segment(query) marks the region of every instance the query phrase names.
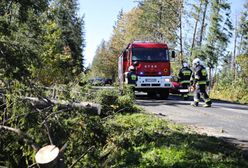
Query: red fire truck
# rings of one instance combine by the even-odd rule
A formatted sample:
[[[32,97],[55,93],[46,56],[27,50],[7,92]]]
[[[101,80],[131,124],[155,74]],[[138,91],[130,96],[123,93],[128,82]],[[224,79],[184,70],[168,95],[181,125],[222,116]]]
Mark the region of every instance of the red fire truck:
[[[145,92],[147,92],[149,96],[156,96],[158,93],[160,96],[160,98],[167,99],[169,94],[169,89],[172,88],[171,78],[170,61],[170,57],[175,58],[175,52],[173,51],[169,52],[168,45],[163,43],[145,42],[136,41],[129,44],[119,57],[118,64],[118,79],[121,87],[126,83],[128,70],[130,66],[135,66],[135,72],[137,76],[137,81],[135,86],[135,90]]]

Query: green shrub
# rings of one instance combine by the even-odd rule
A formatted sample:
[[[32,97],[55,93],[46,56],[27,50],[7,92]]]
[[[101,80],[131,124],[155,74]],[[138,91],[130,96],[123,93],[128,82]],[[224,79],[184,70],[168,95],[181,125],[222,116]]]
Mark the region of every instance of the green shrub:
[[[105,89],[103,90],[99,90],[101,91],[97,92],[96,97],[96,101],[102,105],[101,114],[102,117],[105,117],[109,115],[112,115],[117,107],[118,92],[115,90],[109,90]]]
[[[211,93],[211,97],[216,99],[220,99],[230,101],[236,102],[244,104],[248,104],[248,88],[244,81],[242,79],[232,83],[228,80],[229,82],[226,81],[225,78],[219,82],[215,84]]]
[[[135,102],[133,93],[129,92],[130,91],[125,91],[123,95],[120,95],[117,89],[109,90],[111,89],[104,89],[97,92],[96,97],[96,101],[102,105],[102,107],[101,116],[104,117],[111,115],[115,114],[114,113],[133,112],[137,112],[139,109],[135,106],[134,102],[134,100]]]

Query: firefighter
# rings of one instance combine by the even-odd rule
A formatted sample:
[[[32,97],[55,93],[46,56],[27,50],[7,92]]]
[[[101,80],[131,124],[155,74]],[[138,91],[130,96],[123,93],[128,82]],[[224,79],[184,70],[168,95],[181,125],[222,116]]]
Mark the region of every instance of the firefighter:
[[[131,88],[134,92],[135,84],[136,86],[137,76],[135,72],[135,67],[131,65],[128,69],[129,71],[127,74],[127,83]]]
[[[192,75],[192,71],[189,67],[189,65],[185,62],[184,61],[183,66],[180,70],[178,75],[179,79],[179,81],[181,84],[183,89],[188,89],[190,85],[190,79]],[[188,94],[187,92],[183,94],[182,95],[185,100],[186,99],[188,98]]]
[[[200,101],[200,97],[201,95],[205,102],[204,107],[211,107],[212,102],[211,101],[207,93],[206,92],[207,83],[208,83],[207,77],[207,73],[206,69],[202,64],[201,60],[198,58],[197,58],[193,60],[193,67],[194,71],[191,78],[192,83],[194,90],[194,102],[191,103],[192,106],[198,106]]]

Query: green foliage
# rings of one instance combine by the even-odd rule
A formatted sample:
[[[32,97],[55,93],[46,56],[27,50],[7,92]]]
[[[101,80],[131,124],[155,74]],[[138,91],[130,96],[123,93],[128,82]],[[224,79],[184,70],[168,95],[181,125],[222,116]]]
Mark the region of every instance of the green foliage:
[[[52,6],[52,11],[54,14],[54,18],[59,26],[61,30],[61,33],[60,38],[63,42],[64,43],[63,47],[64,52],[70,55],[72,59],[64,65],[66,66],[71,66],[73,67],[73,71],[71,71],[75,74],[79,74],[83,69],[84,71],[83,62],[84,58],[83,57],[83,50],[85,46],[84,31],[84,22],[83,17],[79,17],[77,11],[78,13],[78,4],[77,0],[69,0],[71,1],[63,0],[54,0],[54,3],[50,6]]]
[[[240,70],[238,70],[239,76],[239,77],[244,79],[244,80],[248,85],[248,51],[247,54],[241,55],[240,54],[237,58],[237,63],[240,67]]]
[[[22,1],[18,1],[14,2],[10,1],[0,1],[0,7],[4,10],[1,10],[0,15],[0,63],[0,74],[4,77],[11,79],[16,79],[24,81],[31,75],[31,67],[39,65],[39,60],[38,53],[40,52],[39,48],[39,44],[40,40],[39,37],[40,33],[40,29],[38,25],[40,25],[39,14],[45,10],[47,1],[42,1],[36,2],[28,0],[26,3]],[[33,6],[41,5],[39,9]]]
[[[211,93],[211,97],[217,99],[219,99],[231,101],[247,104],[248,102],[248,88],[247,86],[248,82],[247,73],[244,73],[246,69],[246,65],[247,63],[245,59],[247,57],[238,56],[238,60],[237,62],[240,67],[240,70],[239,70],[235,80],[233,80],[234,73],[230,70],[230,67],[226,67],[217,77],[216,75],[215,84]]]
[[[226,52],[225,52],[228,45],[229,40],[232,36],[232,32],[233,28],[232,24],[229,18],[230,14],[230,4],[226,1],[211,0],[211,7],[210,24],[209,31],[207,39],[207,43],[204,48],[204,53],[205,57],[204,60],[206,60],[207,64],[210,69],[213,69],[217,64],[218,66],[218,62],[226,56],[227,56]]]
[[[115,59],[111,60],[110,57],[111,54],[112,56],[112,52],[110,50],[109,46],[107,42],[103,40],[99,46],[98,46],[95,57],[94,58],[92,65],[92,76],[95,76],[100,77],[98,76],[107,77],[112,77],[112,74],[116,73],[113,71],[115,70],[117,66],[117,62]],[[114,61],[115,65],[110,66]],[[113,70],[113,66],[114,66],[114,68]]]
[[[218,82],[217,82],[213,88],[213,90],[211,93],[211,97],[217,99],[225,100],[229,101],[236,102],[244,104],[248,104],[248,91],[247,82],[246,82],[242,79],[237,80],[234,82],[232,82],[232,77],[229,75],[225,75],[227,76],[223,76],[223,78]],[[230,94],[231,93],[233,94]]]
[[[217,75],[215,85],[211,94],[212,97],[215,98],[247,104],[248,102],[248,86],[247,88],[248,82],[248,66],[247,61],[248,63],[247,50],[247,33],[248,31],[247,26],[248,14],[247,12],[248,4],[247,2],[244,6],[245,8],[240,19],[240,21],[238,31],[238,37],[236,37],[240,40],[238,50],[239,55],[233,57],[233,64],[235,64],[231,66],[230,63],[232,62],[230,58],[227,58],[223,60],[227,63],[225,64],[224,64],[222,72]],[[230,71],[231,67],[234,67],[233,72]]]
[[[33,66],[34,72],[33,76],[37,79],[43,84],[47,86],[51,85],[55,83],[68,83],[68,82],[71,78],[72,74],[70,73],[69,69],[64,67],[64,63],[65,64],[71,60],[71,55],[67,53],[63,53],[61,49],[63,45],[62,41],[60,39],[61,34],[61,30],[58,26],[54,21],[48,21],[48,22],[43,25],[42,24],[42,29],[47,30],[43,32],[43,37],[42,41],[43,43],[42,49],[43,53],[41,53],[41,63],[40,68],[34,67]],[[42,68],[45,67],[47,68]]]
[[[244,167],[248,164],[241,156],[238,150],[233,146],[222,141],[216,138],[199,135],[192,133],[186,133],[183,128],[173,124],[171,124],[163,120],[147,114],[137,113],[135,114],[120,114],[111,119],[106,122],[105,127],[108,132],[107,143],[101,153],[101,157],[106,159],[103,163],[104,167],[175,167],[179,168],[188,167],[198,167],[202,168],[213,167],[221,167],[225,168]]]
[[[247,1],[244,5],[244,9],[240,18],[239,29],[238,28],[240,39],[241,37],[240,41],[240,45],[239,43],[240,46],[239,49],[240,54],[248,54],[248,48],[247,50],[248,40],[248,11],[247,13],[248,9],[248,3]]]
[[[66,17],[66,20],[60,20],[56,18],[63,18],[60,13],[56,13],[52,2],[47,0],[36,1],[32,0],[20,1],[4,1],[6,0],[0,2],[0,53],[0,74],[2,79],[19,80],[28,83],[33,79],[46,85],[51,85],[51,83],[67,83],[82,72],[83,58],[82,53],[84,46],[84,25],[83,18],[79,18],[77,15],[77,7],[76,0],[72,1],[73,5],[63,2],[58,2],[58,6],[62,5],[70,7],[63,9],[64,14],[70,12],[70,18]],[[61,24],[62,21],[64,25]],[[71,25],[70,27],[66,25]]]
[[[23,87],[16,82],[17,90],[12,90],[12,94],[7,94],[5,101],[6,105],[0,106],[1,110],[0,122],[7,126],[19,128],[32,139],[34,143],[41,147],[50,143],[46,126],[48,127],[53,143],[60,148],[67,142],[67,147],[64,153],[64,160],[66,165],[71,165],[75,160],[85,153],[85,156],[77,163],[75,167],[201,167],[205,168],[210,167],[223,167],[227,168],[232,167],[246,167],[247,163],[242,157],[237,149],[233,146],[215,138],[185,132],[183,127],[169,123],[169,122],[151,115],[142,113],[134,113],[139,110],[134,106],[133,94],[127,89],[122,96],[119,96],[117,90],[101,90],[93,95],[102,106],[102,115],[98,116],[86,110],[82,110],[75,108],[63,108],[59,106],[54,106],[38,109],[28,101],[24,101],[18,98],[21,93],[19,90]],[[0,145],[0,165],[10,167],[26,167],[34,162],[35,151],[20,137],[14,133],[1,130]]]
[[[47,127],[49,128],[49,133],[54,144],[60,148],[67,142],[67,147],[64,153],[66,166],[71,164],[84,153],[87,155],[79,162],[77,163],[77,167],[98,167],[101,162],[99,159],[101,150],[106,143],[107,131],[102,124],[106,121],[101,117],[107,117],[115,113],[127,112],[129,110],[130,112],[138,110],[134,107],[133,98],[128,95],[119,96],[116,90],[105,90],[95,93],[99,96],[98,100],[102,103],[103,107],[101,116],[98,116],[91,112],[86,110],[82,110],[75,108],[55,106],[54,105],[42,107],[38,107],[27,101],[20,99],[24,85],[16,82],[12,90],[4,95],[4,99],[1,99],[2,106],[0,106],[0,123],[14,128],[18,128],[28,136],[39,147],[41,147],[49,144],[49,141]],[[17,167],[26,167],[34,162],[35,151],[31,148],[29,143],[15,133],[0,129],[2,135],[0,138],[0,166]],[[64,100],[76,99],[80,98],[70,93],[73,91],[68,89],[69,93],[64,94],[62,95]],[[86,152],[90,147],[95,147],[90,151]],[[73,86],[67,86],[70,88]]]
[[[145,37],[147,41],[148,40],[160,42],[165,42],[170,44],[174,44],[176,42],[177,36],[176,34],[179,23],[179,18],[181,0],[164,0],[160,1],[148,0],[143,0],[139,2],[139,7],[142,11],[142,15],[140,16],[140,20],[138,23],[141,28],[141,32],[143,33],[143,37]]]
[[[136,112],[139,110],[135,107],[134,102],[134,97],[132,93],[133,92],[128,91],[127,87],[125,90],[125,94],[120,96],[117,90],[107,90],[107,89],[99,91],[96,95],[97,99],[96,101],[102,105],[102,111],[101,115],[104,117],[108,116],[109,115],[113,115],[114,113],[129,112]]]

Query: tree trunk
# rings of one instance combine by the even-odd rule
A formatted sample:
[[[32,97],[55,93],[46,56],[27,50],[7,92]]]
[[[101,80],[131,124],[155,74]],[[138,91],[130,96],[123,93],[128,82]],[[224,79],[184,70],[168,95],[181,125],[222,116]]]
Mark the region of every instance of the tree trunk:
[[[200,2],[200,6],[198,10],[197,15],[195,19],[195,23],[193,35],[191,48],[190,53],[190,58],[192,55],[192,53],[195,45],[196,33],[198,25],[200,15],[201,11],[202,1]]]
[[[37,164],[39,168],[58,168],[59,152],[59,148],[53,145],[48,145],[42,148],[36,153],[35,158]]]
[[[180,35],[180,62],[183,63],[183,58],[184,60],[183,55],[183,46],[182,37],[183,39],[182,35],[183,37],[182,32],[182,19],[183,5],[183,0],[181,0],[180,3],[181,3],[180,6],[180,10],[179,17],[180,21],[179,21]]]
[[[66,108],[70,107],[75,108],[79,108],[92,110],[92,111],[97,113],[99,116],[101,112],[101,105],[96,103],[86,102],[77,102],[79,103],[63,101],[55,100],[48,100],[48,102],[47,102],[44,100],[34,97],[22,97],[23,99],[31,101],[37,106],[42,106],[40,107],[48,106],[52,104],[56,104],[63,108],[63,107]]]
[[[236,55],[237,41],[238,32],[237,34],[238,25],[237,22],[237,17],[236,15],[235,26],[235,32],[234,43],[234,47],[232,61],[232,65],[233,75],[233,79],[236,80]]]
[[[205,4],[204,8],[203,13],[202,23],[200,33],[199,45],[201,48],[203,37],[205,25],[205,21],[206,15],[208,4],[209,3],[208,0],[205,0]]]
[[[192,55],[195,43],[195,39],[196,33],[197,28],[199,19],[197,17],[195,24],[193,35],[191,48],[190,53],[190,58]]]
[[[63,158],[63,151],[65,150],[67,143],[59,150],[59,148],[53,145],[49,145],[42,148],[38,150],[38,146],[34,143],[34,141],[31,136],[30,136],[19,129],[0,125],[0,130],[4,130],[9,131],[16,133],[19,137],[19,138],[24,140],[24,142],[33,148],[37,152],[35,156],[36,163],[39,168],[65,168],[65,166]],[[34,163],[33,165],[35,165]]]

